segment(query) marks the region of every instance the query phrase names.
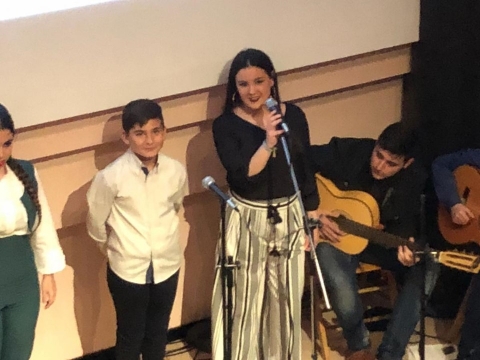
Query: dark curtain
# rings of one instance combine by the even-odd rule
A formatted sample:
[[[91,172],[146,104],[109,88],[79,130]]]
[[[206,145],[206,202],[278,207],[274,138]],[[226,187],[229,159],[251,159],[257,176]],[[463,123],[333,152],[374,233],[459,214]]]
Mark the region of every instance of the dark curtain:
[[[421,0],[420,41],[412,46],[412,72],[405,78],[403,112],[405,121],[409,121],[418,131],[421,141],[421,149],[418,158],[429,168],[433,159],[439,155],[470,147],[480,148],[480,0]],[[430,302],[430,313],[442,317],[451,317],[455,315],[470,279],[468,274],[442,267],[442,272]],[[437,217],[437,202],[431,180],[426,187],[426,234],[432,247],[439,249],[452,249],[451,245],[444,240],[438,230]],[[463,248],[467,250],[478,251],[479,247],[471,244]]]

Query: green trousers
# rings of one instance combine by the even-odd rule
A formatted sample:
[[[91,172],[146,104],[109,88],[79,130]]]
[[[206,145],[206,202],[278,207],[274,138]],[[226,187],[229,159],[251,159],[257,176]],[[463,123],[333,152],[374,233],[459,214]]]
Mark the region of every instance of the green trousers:
[[[0,360],[29,360],[33,346],[36,322],[38,317],[40,299],[38,277],[28,236],[14,236],[0,239]]]

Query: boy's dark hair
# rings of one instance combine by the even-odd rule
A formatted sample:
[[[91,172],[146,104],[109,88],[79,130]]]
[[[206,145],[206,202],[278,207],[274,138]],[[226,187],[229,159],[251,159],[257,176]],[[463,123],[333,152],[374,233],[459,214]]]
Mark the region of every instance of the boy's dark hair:
[[[160,120],[162,127],[164,127],[164,121],[161,106],[157,103],[151,100],[147,99],[138,99],[131,102],[127,104],[123,110],[122,117],[122,124],[123,130],[127,133],[137,124],[141,127],[145,125],[148,121],[152,119],[156,119]]]
[[[386,127],[379,136],[377,141],[377,145],[395,155],[402,156],[407,160],[414,157],[417,149],[418,140],[414,131],[402,122],[396,122]]]
[[[257,67],[263,69],[270,78],[274,81],[274,85],[272,87],[271,96],[280,104],[280,99],[277,78],[274,66],[269,56],[261,50],[249,48],[239,52],[235,57],[231,63],[229,73],[227,85],[226,98],[224,108],[224,113],[228,113],[232,112],[233,108],[239,105],[241,102],[240,98],[237,92],[236,81],[236,75],[241,70],[248,67]]]

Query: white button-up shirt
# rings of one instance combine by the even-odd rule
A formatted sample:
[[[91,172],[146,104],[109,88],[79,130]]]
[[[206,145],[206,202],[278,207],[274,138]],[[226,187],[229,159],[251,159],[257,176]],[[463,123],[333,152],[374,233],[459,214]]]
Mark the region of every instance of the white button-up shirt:
[[[87,228],[90,235],[106,251],[111,269],[121,278],[132,283],[145,284],[147,270],[150,264],[153,264],[154,283],[162,282],[177,272],[181,264],[182,252],[179,241],[179,219],[177,214],[186,193],[186,171],[183,165],[168,156],[159,153],[156,167],[146,175],[142,169],[143,164],[131,150],[127,150],[125,153],[96,175],[87,194],[89,210],[87,218]]]
[[[38,186],[38,197],[42,212],[42,218],[39,226],[36,228],[38,221],[38,216],[33,228],[34,230],[30,237],[30,242],[34,253],[36,266],[38,271],[43,274],[52,274],[63,270],[65,266],[65,256],[60,246],[58,237],[41,182],[35,169],[35,176]],[[4,238],[15,235],[25,235],[30,233],[28,226],[28,218],[26,210],[21,200],[24,193],[24,186],[11,169],[7,165],[7,172],[0,180],[0,241]]]

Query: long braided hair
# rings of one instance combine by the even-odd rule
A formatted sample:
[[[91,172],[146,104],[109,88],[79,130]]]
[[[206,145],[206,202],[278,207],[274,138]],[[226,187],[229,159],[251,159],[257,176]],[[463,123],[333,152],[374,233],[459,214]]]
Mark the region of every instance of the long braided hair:
[[[33,203],[35,207],[38,217],[37,228],[40,223],[42,216],[42,212],[40,203],[38,197],[38,191],[31,180],[28,175],[19,163],[12,156],[7,160],[7,164],[16,176],[23,184],[26,192],[29,197]],[[15,130],[13,121],[11,116],[7,109],[0,103],[0,130],[9,130],[13,134],[15,134]]]

